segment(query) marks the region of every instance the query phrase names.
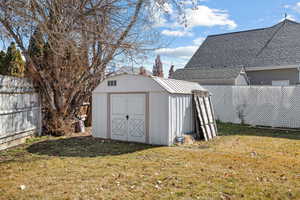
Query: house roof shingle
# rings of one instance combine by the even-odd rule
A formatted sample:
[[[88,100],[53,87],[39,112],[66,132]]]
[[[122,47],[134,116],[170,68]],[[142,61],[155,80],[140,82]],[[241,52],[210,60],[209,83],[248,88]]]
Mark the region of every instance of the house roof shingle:
[[[221,68],[186,68],[177,70],[175,74],[174,74],[172,78],[178,79],[181,80],[192,80],[197,81],[195,80],[215,79],[234,79],[239,75],[242,70],[242,67],[237,68],[229,67],[225,67]]]
[[[232,67],[240,68],[240,66],[248,67],[273,66],[280,66],[300,64],[300,24],[290,20],[283,20],[285,21],[268,28],[260,29],[217,35],[208,36],[207,38],[190,60],[184,69],[190,69],[194,68],[201,69],[209,67],[214,67],[210,69],[212,70],[215,68],[224,68],[224,66],[229,67],[225,69],[231,70]]]

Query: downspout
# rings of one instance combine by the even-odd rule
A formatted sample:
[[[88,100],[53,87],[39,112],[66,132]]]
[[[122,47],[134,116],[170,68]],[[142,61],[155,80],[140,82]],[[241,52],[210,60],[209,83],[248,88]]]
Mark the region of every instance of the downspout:
[[[298,81],[297,85],[299,85],[300,83],[300,65],[298,68],[297,66],[298,74]]]

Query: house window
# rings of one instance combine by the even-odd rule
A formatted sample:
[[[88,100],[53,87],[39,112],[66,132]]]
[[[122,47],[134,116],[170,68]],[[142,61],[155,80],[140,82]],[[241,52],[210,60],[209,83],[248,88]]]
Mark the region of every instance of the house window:
[[[116,86],[117,85],[117,81],[115,80],[111,80],[109,81],[108,82],[108,86]]]
[[[274,80],[276,81],[272,81],[272,86],[289,86],[290,85],[289,80]]]

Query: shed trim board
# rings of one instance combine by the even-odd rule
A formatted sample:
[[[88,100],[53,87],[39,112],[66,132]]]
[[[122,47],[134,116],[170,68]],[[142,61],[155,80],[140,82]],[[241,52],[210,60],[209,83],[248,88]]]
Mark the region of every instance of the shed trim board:
[[[149,92],[109,92],[111,93],[107,93],[107,120],[107,138],[112,139],[112,122],[111,124],[112,116],[112,112],[111,108],[112,104],[111,99],[112,101],[112,95],[129,95],[140,94],[144,94],[145,96],[144,106],[145,104],[144,112],[144,116],[145,132],[145,141],[140,141],[140,142],[144,143],[144,142],[148,144],[150,143],[149,130]],[[135,142],[139,142],[139,141],[132,141]],[[129,140],[125,140],[123,141],[127,141]],[[129,133],[128,131],[127,135]]]
[[[110,139],[111,139],[111,100],[110,102],[111,97],[111,93],[108,93],[107,96],[107,138]]]
[[[172,94],[185,95],[189,95],[192,93],[181,93],[173,92],[175,93],[165,90],[163,87],[162,89],[166,91],[151,91],[151,93],[165,93]],[[111,94],[128,94],[128,92],[115,92],[117,93],[112,92]],[[133,92],[129,92],[132,93],[138,93],[136,94],[146,93],[143,91],[135,91]],[[95,94],[109,94],[106,92],[92,92]],[[233,82],[236,79],[232,79]],[[197,81],[193,81],[191,82],[195,82]],[[158,83],[157,84],[161,87]]]
[[[145,115],[145,119],[146,131],[145,129],[146,133],[146,143],[149,144],[150,144],[150,139],[149,128],[150,118],[149,113],[150,115],[149,102],[149,92],[147,92],[146,94],[145,92],[146,98],[146,102],[145,107],[146,105],[145,113],[146,111]]]

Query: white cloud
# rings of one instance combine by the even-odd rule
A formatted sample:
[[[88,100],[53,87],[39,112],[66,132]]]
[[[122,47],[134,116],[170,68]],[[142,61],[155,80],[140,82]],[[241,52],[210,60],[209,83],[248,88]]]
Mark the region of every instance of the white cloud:
[[[203,42],[205,39],[204,37],[200,37],[193,40],[193,42],[194,44],[200,46]]]
[[[183,46],[172,48],[162,48],[155,51],[155,54],[159,54],[163,56],[169,57],[182,59],[186,61],[187,62],[193,55],[206,38],[204,37],[198,37],[193,40],[193,44],[188,46]]]
[[[193,36],[193,33],[189,32],[185,30],[164,30],[161,32],[163,35],[170,36],[178,37],[187,36]]]
[[[198,5],[196,9],[189,8],[185,10],[186,13],[187,25],[190,29],[191,28],[198,26],[205,26],[209,27],[216,26],[226,26],[230,29],[235,29],[237,26],[236,22],[230,19],[229,17],[228,11],[225,10],[213,9],[203,5],[199,6]]]
[[[180,27],[184,24],[185,25],[190,29],[194,27],[203,26],[209,27],[218,26],[226,26],[230,29],[235,29],[237,26],[236,22],[230,18],[228,11],[219,9],[216,9],[210,8],[204,5],[199,5],[194,8],[189,7],[185,9],[184,9],[183,13],[184,11],[186,18],[186,22],[184,23],[179,23],[178,13],[168,4],[166,6],[165,4],[163,10],[167,11],[170,15],[169,21],[167,21],[164,14],[158,9],[157,12],[153,13],[153,21],[155,22],[155,26],[158,27],[170,27],[168,28]]]
[[[164,48],[156,50],[155,53],[158,54],[166,56],[180,58],[187,59],[191,57],[195,52],[197,50],[198,46],[194,45],[190,45],[192,46],[187,46],[172,48]]]
[[[193,40],[193,45],[176,47],[174,48],[162,48],[155,51],[155,54],[157,54],[174,59],[178,59],[177,60],[177,64],[179,58],[183,63],[187,64],[186,63],[193,55],[197,50],[201,44],[202,44],[205,39],[204,37],[198,37]],[[175,64],[176,62],[172,62]]]
[[[291,21],[296,21],[296,20],[295,16],[291,15],[287,15],[287,16],[281,19],[280,22],[286,19],[293,20]]]
[[[291,5],[284,5],[284,8],[289,9],[291,9],[299,13],[300,13],[300,2],[295,3],[297,4]]]
[[[287,17],[286,18],[290,20],[296,21],[296,20],[295,16],[291,15],[287,15]]]
[[[300,2],[296,3],[296,5],[292,7],[293,9],[299,13],[300,13]]]

